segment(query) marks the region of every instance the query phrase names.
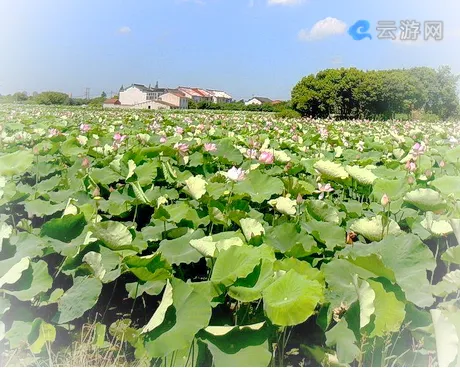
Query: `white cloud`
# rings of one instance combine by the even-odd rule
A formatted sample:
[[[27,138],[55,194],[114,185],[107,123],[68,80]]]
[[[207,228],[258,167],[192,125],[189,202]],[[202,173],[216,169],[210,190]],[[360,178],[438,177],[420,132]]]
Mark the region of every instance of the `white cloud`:
[[[301,4],[305,2],[305,0],[268,0],[268,5],[297,5]]]
[[[344,34],[347,30],[347,25],[342,21],[336,18],[328,17],[319,21],[309,30],[307,29],[303,29],[299,31],[298,38],[303,41],[311,41],[323,39],[331,36]]]
[[[131,28],[127,26],[125,26],[121,27],[118,31],[119,33],[126,34],[131,33]]]

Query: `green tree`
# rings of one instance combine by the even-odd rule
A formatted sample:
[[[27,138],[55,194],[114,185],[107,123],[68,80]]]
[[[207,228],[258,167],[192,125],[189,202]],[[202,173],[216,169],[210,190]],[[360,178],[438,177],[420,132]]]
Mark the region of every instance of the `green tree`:
[[[103,98],[107,98],[107,95],[104,90],[101,94],[102,99]]]
[[[51,105],[68,105],[70,101],[70,99],[68,95],[60,92],[47,91],[39,94],[34,98],[34,102],[38,104]]]

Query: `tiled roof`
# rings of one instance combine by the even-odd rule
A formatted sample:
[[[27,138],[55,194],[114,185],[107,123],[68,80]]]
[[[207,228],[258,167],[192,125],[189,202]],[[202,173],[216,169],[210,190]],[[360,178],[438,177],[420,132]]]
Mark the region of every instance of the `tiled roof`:
[[[112,99],[108,99],[103,102],[105,104],[115,104],[119,102],[119,100],[115,98],[110,98]]]
[[[263,103],[271,103],[272,101],[271,99],[263,97],[254,97],[249,100],[256,99]]]

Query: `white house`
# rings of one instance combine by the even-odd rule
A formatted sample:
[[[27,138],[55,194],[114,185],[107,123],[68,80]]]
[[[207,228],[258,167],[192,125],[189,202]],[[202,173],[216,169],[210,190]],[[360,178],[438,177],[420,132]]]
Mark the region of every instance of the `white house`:
[[[160,100],[175,106],[176,108],[183,109],[188,109],[188,98],[184,95],[186,94],[179,92],[181,91],[170,91],[160,96]]]
[[[254,97],[249,100],[245,102],[245,105],[261,105],[267,103],[272,103],[273,101],[271,99],[263,97]]]
[[[161,95],[169,91],[167,88],[158,88],[158,83],[154,88],[150,87],[140,84],[133,84],[127,88],[121,87],[119,93],[119,100],[122,105],[133,105],[141,103],[152,100],[158,100]]]
[[[110,98],[112,99],[108,99],[103,102],[103,108],[116,108],[120,106],[121,104],[119,100],[114,98]]]
[[[127,106],[127,107],[139,109],[157,110],[166,109],[176,109],[177,107],[173,105],[163,101],[157,100],[151,100],[142,103],[130,106]]]
[[[232,96],[223,91],[213,90],[206,90],[211,94],[212,98],[212,102],[217,103],[230,103],[233,101]]]

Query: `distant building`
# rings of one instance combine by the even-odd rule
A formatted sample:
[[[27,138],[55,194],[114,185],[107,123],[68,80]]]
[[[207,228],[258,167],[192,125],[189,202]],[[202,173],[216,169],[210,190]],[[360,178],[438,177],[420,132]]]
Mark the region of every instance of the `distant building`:
[[[261,105],[267,103],[271,103],[273,102],[271,99],[263,97],[254,97],[249,100],[245,102],[245,105],[253,105],[253,104],[257,105]]]
[[[112,99],[108,99],[103,102],[103,106],[104,108],[108,108],[119,107],[121,104],[119,100],[115,98],[110,98]]]
[[[169,91],[167,88],[158,88],[158,85],[153,88],[140,84],[133,84],[127,88],[121,87],[119,93],[119,99],[122,105],[133,105],[141,103],[152,100],[158,100],[161,95]]]
[[[146,106],[143,108],[153,109],[162,108],[166,106],[179,109],[188,109],[189,101],[200,102],[229,103],[233,101],[232,96],[223,91],[199,88],[183,87],[178,87],[177,89],[163,88],[158,88],[158,81],[153,89],[150,85],[148,87],[142,84],[132,84],[126,88],[122,85],[119,91],[119,106],[125,108],[130,107],[137,108],[140,106]],[[105,107],[114,107],[111,103],[104,103]],[[152,103],[148,104],[147,102],[157,102],[157,104]]]
[[[211,94],[212,98],[212,102],[217,103],[231,103],[233,100],[232,96],[223,91],[213,90],[206,90]]]
[[[185,94],[179,91],[170,91],[164,94],[163,94],[159,97],[161,101],[168,103],[180,109],[188,109],[188,99],[185,95]]]

